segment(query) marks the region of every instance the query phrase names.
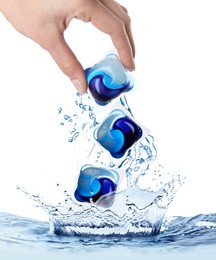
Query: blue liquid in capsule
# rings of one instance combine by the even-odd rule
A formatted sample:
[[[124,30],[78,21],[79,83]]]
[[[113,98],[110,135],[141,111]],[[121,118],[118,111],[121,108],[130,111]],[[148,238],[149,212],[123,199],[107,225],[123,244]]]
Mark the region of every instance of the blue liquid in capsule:
[[[81,202],[95,202],[102,196],[110,193],[116,191],[119,179],[119,175],[116,171],[98,167],[96,167],[89,165],[85,165],[80,169],[80,174],[77,185],[77,189],[75,191],[74,195],[77,200]]]
[[[105,149],[109,151],[113,158],[121,158],[126,152],[135,142],[141,138],[142,134],[142,130],[140,126],[136,123],[121,110],[119,109],[114,109],[110,114],[96,131],[95,134],[95,138]]]
[[[109,55],[103,60],[98,63],[92,67],[85,70],[87,80],[90,91],[96,103],[102,106],[106,105],[114,99],[124,92],[127,92],[133,88],[134,84],[128,72],[122,64],[116,55]]]

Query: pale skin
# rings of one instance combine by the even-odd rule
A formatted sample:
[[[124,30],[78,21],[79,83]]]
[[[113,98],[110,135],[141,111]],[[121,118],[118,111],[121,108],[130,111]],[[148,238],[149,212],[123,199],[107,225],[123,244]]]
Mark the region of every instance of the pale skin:
[[[48,51],[63,73],[67,75],[81,95],[87,91],[87,84],[83,68],[78,59],[70,47],[66,42],[64,36],[65,31],[73,19],[79,19],[85,22],[91,22],[97,28],[104,33],[109,34],[118,53],[121,61],[129,70],[134,70],[135,66],[134,62],[135,50],[134,42],[132,34],[130,18],[126,9],[114,0],[0,0],[0,10],[10,23],[14,26],[17,31],[31,39],[37,43],[43,48]]]

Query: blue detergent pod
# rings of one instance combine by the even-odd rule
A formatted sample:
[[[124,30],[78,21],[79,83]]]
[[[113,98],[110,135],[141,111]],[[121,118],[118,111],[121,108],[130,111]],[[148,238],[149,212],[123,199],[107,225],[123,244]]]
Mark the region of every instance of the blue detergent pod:
[[[133,88],[134,84],[132,79],[125,67],[123,66],[116,54],[108,55],[108,56],[92,67],[85,70],[87,80],[89,88],[89,90],[93,97],[95,101],[98,105],[102,106],[106,105],[121,94],[127,92]]]
[[[109,151],[112,156],[117,159],[123,157],[127,150],[138,140],[142,137],[142,128],[121,110],[119,109],[114,109],[110,114],[104,121],[101,125],[95,132],[95,138],[105,149]]]
[[[77,188],[74,194],[76,199],[81,202],[94,202],[98,201],[101,197],[107,194],[107,195],[115,191],[116,191],[119,180],[119,176],[117,172],[113,170],[97,167],[95,167],[91,165],[85,165],[81,168],[80,173],[80,175],[78,179]],[[113,196],[108,200],[105,201],[107,202],[101,205],[105,206],[110,206],[112,204],[114,196]]]

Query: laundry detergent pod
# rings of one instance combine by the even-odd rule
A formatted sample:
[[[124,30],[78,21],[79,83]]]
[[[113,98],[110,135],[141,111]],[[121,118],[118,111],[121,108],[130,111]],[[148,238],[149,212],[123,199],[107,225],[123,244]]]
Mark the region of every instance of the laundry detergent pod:
[[[110,196],[107,200],[105,195],[109,195],[116,191],[119,180],[119,176],[117,172],[111,169],[103,168],[99,167],[95,167],[91,165],[85,165],[80,169],[80,174],[78,180],[77,187],[74,194],[75,198],[80,202],[97,202],[99,199],[104,198],[105,203],[101,203],[102,206],[106,207],[111,205],[113,201],[114,197],[114,195]]]
[[[130,117],[125,114],[123,110],[119,109],[114,109],[109,115],[95,131],[95,138],[100,144],[104,148],[109,151],[112,157],[117,158],[117,159],[123,157],[126,152],[129,148],[133,146],[133,144],[141,138],[143,134],[142,128]]]
[[[87,80],[90,92],[94,99],[97,104],[101,106],[105,106],[106,105],[123,93],[129,91],[133,88],[134,84],[133,80],[129,72],[122,64],[119,59],[117,55],[111,54],[104,59],[99,62],[92,67],[85,70]]]

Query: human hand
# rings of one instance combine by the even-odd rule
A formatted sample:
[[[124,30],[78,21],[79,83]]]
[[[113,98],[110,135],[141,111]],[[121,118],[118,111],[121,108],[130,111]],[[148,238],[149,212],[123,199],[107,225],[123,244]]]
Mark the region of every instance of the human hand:
[[[84,71],[82,66],[64,39],[64,32],[74,18],[79,19],[85,22],[90,22],[101,31],[110,35],[113,43],[118,52],[121,61],[129,70],[133,70],[135,68],[134,61],[135,50],[133,38],[131,30],[130,19],[125,8],[113,0],[35,0],[0,0],[0,10],[8,20],[19,32],[35,41],[43,48],[49,52],[59,67],[70,79],[80,94],[84,94],[87,89],[87,84]]]

